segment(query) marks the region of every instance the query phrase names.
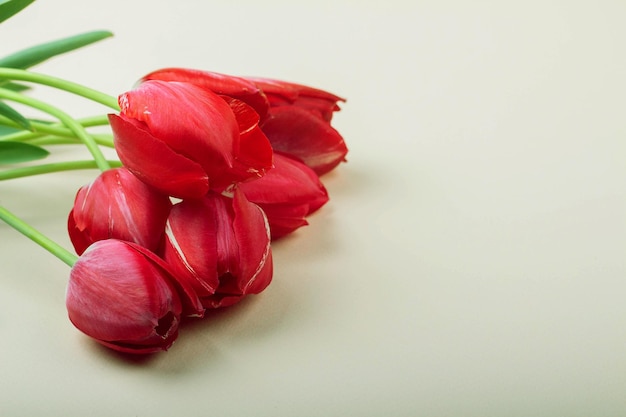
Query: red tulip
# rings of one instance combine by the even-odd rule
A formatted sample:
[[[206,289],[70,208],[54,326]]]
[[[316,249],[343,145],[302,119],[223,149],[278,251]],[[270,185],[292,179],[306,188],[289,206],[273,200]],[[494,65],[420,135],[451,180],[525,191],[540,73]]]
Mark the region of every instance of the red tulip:
[[[235,303],[248,294],[257,294],[269,285],[273,272],[269,230],[265,215],[259,207],[249,202],[240,190],[235,189],[233,197],[211,192],[201,199],[185,200],[173,206],[166,227],[166,236],[163,257],[178,277],[193,287],[206,308],[224,307]]]
[[[168,349],[177,337],[179,325],[185,302],[196,302],[188,298],[189,293],[181,292],[180,287],[163,262],[150,252],[135,244],[113,239],[97,241],[83,253],[72,267],[66,297],[66,304],[70,320],[79,330],[104,345],[117,351],[133,353],[149,353]]]
[[[76,195],[73,208],[69,214],[68,223],[68,232],[73,245],[78,254],[82,254],[88,246],[96,241],[112,238],[134,242],[152,251],[156,251],[163,237],[165,224],[171,207],[171,203],[169,198],[138,179],[124,167],[104,171],[90,184],[80,188]]]
[[[140,179],[167,194],[178,198],[197,198],[207,193],[209,189],[222,190],[237,182],[260,177],[272,166],[272,150],[269,142],[258,126],[259,116],[250,106],[237,99],[224,100],[215,93],[188,83],[155,81],[142,82],[136,89],[121,95],[119,99],[121,110],[120,115],[110,115],[109,119],[113,130],[116,150],[123,164]]]
[[[329,199],[327,191],[314,171],[301,162],[278,153],[274,153],[274,168],[267,173],[264,177],[258,180],[240,184],[239,187],[250,201],[260,206],[267,216],[270,226],[272,239],[276,239],[294,231],[300,227],[308,224],[305,218],[325,204]]]
[[[182,81],[193,84],[222,96],[241,100],[253,107],[260,117],[260,127],[269,139],[273,148],[300,159],[319,175],[329,172],[345,159],[348,150],[343,138],[330,124],[334,112],[340,109],[337,103],[345,101],[345,99],[323,90],[299,84],[265,78],[245,77],[237,77],[211,72],[180,68],[167,68],[155,71],[143,77],[142,80]]]

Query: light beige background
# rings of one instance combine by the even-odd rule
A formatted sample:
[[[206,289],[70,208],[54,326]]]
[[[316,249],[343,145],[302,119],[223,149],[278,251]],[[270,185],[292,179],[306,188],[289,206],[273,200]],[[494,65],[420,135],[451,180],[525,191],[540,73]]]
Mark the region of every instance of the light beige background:
[[[270,416],[274,417],[387,416],[447,417],[452,416],[622,416],[626,414],[626,79],[626,3],[621,0],[579,1],[310,1],[121,1],[40,0],[0,27],[0,53],[92,29],[111,29],[116,37],[36,68],[116,95],[128,89],[143,74],[164,66],[185,66],[235,74],[281,78],[325,88],[349,99],[334,121],[350,146],[349,162],[324,178],[332,201],[310,220],[311,226],[275,245],[275,279],[265,293],[229,310],[183,329],[171,351],[132,363],[95,345],[71,326],[65,314],[64,295],[69,268],[6,226],[0,225],[0,416]],[[0,202],[69,248],[64,222],[77,188],[97,175],[94,170],[0,183]],[[107,112],[104,108],[42,87],[32,93],[79,116]],[[61,147],[57,158],[85,157],[82,151]]]

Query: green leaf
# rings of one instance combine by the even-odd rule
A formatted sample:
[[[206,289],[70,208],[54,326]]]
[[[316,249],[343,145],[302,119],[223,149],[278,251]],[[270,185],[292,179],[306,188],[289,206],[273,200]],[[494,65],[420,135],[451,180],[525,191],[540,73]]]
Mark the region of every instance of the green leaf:
[[[14,122],[21,127],[26,130],[32,130],[31,126],[29,121],[17,111],[10,106],[0,100],[0,115],[4,116]]]
[[[0,59],[0,67],[5,67],[21,69],[27,69],[57,55],[65,53],[82,47],[112,36],[113,34],[108,31],[93,31],[41,44],[27,48]]]
[[[8,126],[0,125],[0,138],[3,136],[19,132],[22,130],[20,129]]]
[[[0,143],[0,165],[5,164],[12,164],[31,161],[45,158],[49,155],[48,151],[40,147],[26,143],[5,141]]]
[[[27,91],[31,89],[32,88],[28,86],[23,84],[12,82],[5,82],[7,83],[2,83],[2,88],[3,88],[16,92],[22,92]]]
[[[14,15],[26,7],[30,4],[34,2],[34,0],[0,0],[0,23]]]

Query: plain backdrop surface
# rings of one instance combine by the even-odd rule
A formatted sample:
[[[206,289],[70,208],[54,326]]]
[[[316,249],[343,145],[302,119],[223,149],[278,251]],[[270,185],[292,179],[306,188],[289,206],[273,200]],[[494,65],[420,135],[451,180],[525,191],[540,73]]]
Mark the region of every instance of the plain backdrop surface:
[[[288,416],[309,417],[352,416],[547,416],[626,416],[626,98],[626,3],[622,1],[315,1],[110,1],[40,0],[0,26],[0,55],[35,44],[94,29],[111,29],[116,37],[35,67],[37,71],[66,78],[115,95],[130,89],[141,75],[162,67],[181,66],[234,74],[280,78],[329,90],[348,99],[333,121],[351,148],[347,162],[323,178],[332,199],[310,219],[310,225],[274,246],[275,280],[264,293],[184,328],[170,351],[132,362],[99,346],[74,329],[66,316],[64,297],[69,268],[5,225],[0,225],[0,416]],[[0,182],[0,203],[69,248],[65,222],[77,188],[95,178],[95,170]],[[77,117],[107,113],[106,108],[39,86],[31,94],[55,104]],[[81,148],[63,147],[55,151],[58,159],[86,158]]]

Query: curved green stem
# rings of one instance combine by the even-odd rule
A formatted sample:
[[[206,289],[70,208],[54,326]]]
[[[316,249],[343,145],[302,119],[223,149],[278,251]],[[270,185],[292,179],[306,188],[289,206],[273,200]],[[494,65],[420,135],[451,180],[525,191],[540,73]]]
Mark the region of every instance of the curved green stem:
[[[68,137],[75,137],[75,134],[61,123],[49,123],[33,120],[29,120],[30,124],[34,131],[25,131],[25,130],[1,136],[0,141],[10,141],[15,142],[28,141],[40,138],[49,134]],[[75,120],[85,128],[97,126],[109,126],[108,115],[98,115]],[[0,116],[0,124],[17,128],[21,128],[18,124],[4,117]]]
[[[103,171],[110,168],[104,156],[93,139],[91,138],[82,125],[66,113],[56,107],[40,101],[6,89],[0,88],[0,98],[11,100],[37,109],[49,114],[57,118],[71,130],[87,147],[91,153],[99,168]]]
[[[99,115],[84,117],[76,120],[85,127],[102,126],[107,126],[110,124],[108,114]]]
[[[81,160],[77,161],[72,161],[52,163],[25,167],[21,167],[3,171],[0,171],[0,181],[31,176],[63,171],[89,169],[99,168],[98,167],[94,160]],[[118,167],[122,166],[120,161],[110,160],[112,161],[107,161],[111,167]]]
[[[71,267],[72,267],[78,258],[78,256],[66,249],[43,234],[13,214],[4,207],[0,206],[0,219],[39,245]]]
[[[81,96],[109,107],[117,111],[119,108],[117,98],[82,85],[52,76],[19,69],[0,67],[0,79],[25,81],[45,85],[72,93]]]
[[[55,124],[30,121],[31,127],[36,131],[22,131],[5,135],[0,137],[0,142],[4,141],[13,142],[28,142],[32,144],[46,145],[51,144],[75,144],[81,142],[72,131],[61,124]],[[114,148],[113,138],[111,134],[103,133],[91,133],[90,136],[95,140],[98,145]],[[18,124],[0,116],[0,125],[19,128]],[[82,123],[80,119],[78,121],[84,128],[91,125]],[[91,126],[97,126],[96,123]]]
[[[83,144],[73,136],[63,136],[49,135],[45,135],[32,139],[28,143],[35,145],[41,146],[52,145],[72,145]],[[107,134],[91,134],[91,136],[98,145],[110,148],[114,148],[114,144],[112,136]]]

